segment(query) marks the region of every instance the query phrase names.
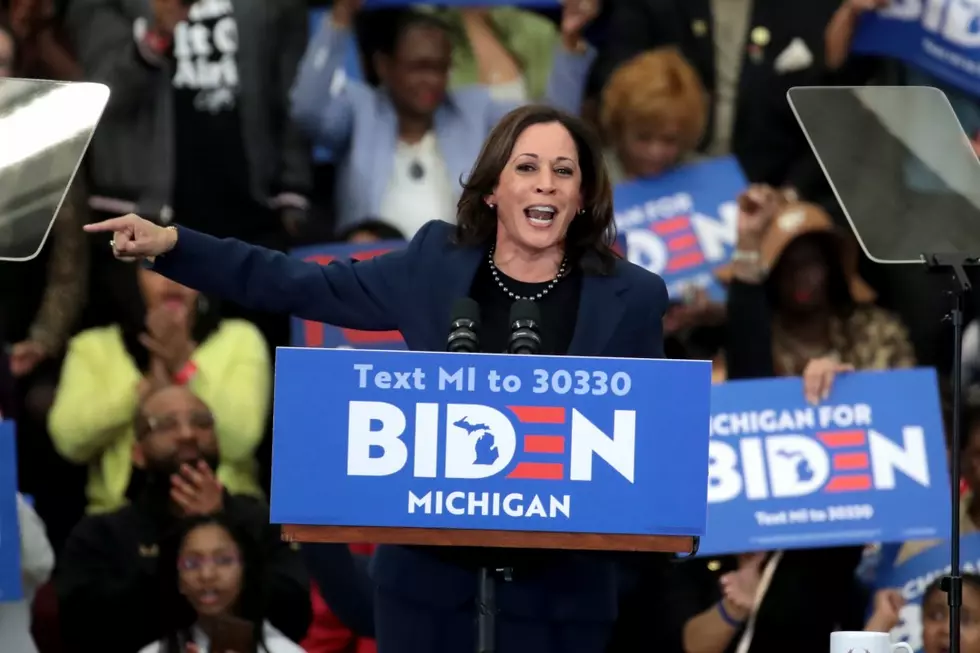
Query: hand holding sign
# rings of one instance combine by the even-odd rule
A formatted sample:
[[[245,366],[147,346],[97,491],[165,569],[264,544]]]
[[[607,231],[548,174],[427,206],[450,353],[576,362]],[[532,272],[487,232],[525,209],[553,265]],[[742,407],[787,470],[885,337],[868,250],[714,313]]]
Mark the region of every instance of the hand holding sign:
[[[353,20],[361,6],[363,0],[337,0],[333,3],[330,16],[334,25],[338,27],[346,28],[353,24]]]
[[[586,26],[598,15],[600,8],[599,0],[564,0],[560,28],[562,42],[568,50],[582,50],[582,40],[581,35]]]
[[[843,364],[832,358],[823,357],[810,360],[805,367],[803,374],[804,395],[809,403],[815,405],[825,400],[829,397],[834,379],[838,373],[854,371],[854,366],[847,364]]]
[[[847,5],[849,10],[856,15],[860,15],[870,11],[874,11],[887,6],[890,4],[890,0],[848,0]]]
[[[881,589],[875,594],[872,614],[864,630],[878,632],[889,632],[900,623],[900,612],[906,602],[899,589]]]

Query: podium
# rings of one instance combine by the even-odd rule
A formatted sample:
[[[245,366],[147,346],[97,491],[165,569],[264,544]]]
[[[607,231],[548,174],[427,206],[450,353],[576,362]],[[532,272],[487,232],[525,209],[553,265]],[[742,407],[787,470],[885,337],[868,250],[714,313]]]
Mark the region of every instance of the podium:
[[[271,506],[271,522],[281,524],[284,538],[296,542],[369,542],[387,544],[695,553],[705,529],[711,380],[711,367],[708,361],[686,361],[328,349],[278,348],[276,366]]]

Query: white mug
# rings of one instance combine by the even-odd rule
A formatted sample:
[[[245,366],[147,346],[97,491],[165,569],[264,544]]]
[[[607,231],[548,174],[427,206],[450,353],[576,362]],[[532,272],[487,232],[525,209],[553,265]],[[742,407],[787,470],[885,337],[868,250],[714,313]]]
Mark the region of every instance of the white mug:
[[[831,633],[830,644],[830,653],[893,653],[899,651],[906,653],[916,653],[907,642],[890,643],[890,633],[859,631],[840,631]]]

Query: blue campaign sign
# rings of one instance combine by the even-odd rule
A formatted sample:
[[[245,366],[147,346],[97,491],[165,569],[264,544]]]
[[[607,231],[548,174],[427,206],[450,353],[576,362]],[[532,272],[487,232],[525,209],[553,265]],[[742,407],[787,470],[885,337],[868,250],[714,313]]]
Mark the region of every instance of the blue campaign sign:
[[[949,540],[945,539],[885,571],[882,575],[878,587],[899,589],[906,603],[899,612],[900,622],[891,632],[892,642],[906,641],[916,653],[923,649],[922,626],[922,604],[925,591],[932,582],[950,572],[950,555]],[[961,569],[963,573],[980,574],[980,533],[971,533],[960,538],[961,554]]]
[[[347,80],[363,81],[364,77],[361,63],[359,47],[356,37],[352,37],[346,54],[345,65],[337,74],[344,75]],[[328,11],[323,8],[314,8],[309,10],[308,19],[311,40],[318,31]],[[332,152],[326,146],[315,145],[313,157],[317,163],[328,163],[334,160]]]
[[[291,341],[294,346],[309,347],[390,349],[405,349],[404,340],[398,331],[373,332],[339,328],[334,326],[300,319],[293,317],[291,321]],[[325,265],[336,259],[352,259],[363,260],[407,246],[405,241],[378,241],[373,243],[351,244],[344,243],[312,246],[292,250],[291,255],[309,261]]]
[[[18,601],[23,598],[21,579],[20,551],[21,547],[17,510],[17,471],[14,421],[6,420],[0,423],[0,602]]]
[[[276,359],[271,522],[293,524],[696,536],[704,533],[711,369],[708,361],[691,361],[281,348]]]
[[[676,301],[683,300],[691,286],[704,288],[712,299],[723,300],[725,292],[712,274],[713,270],[729,261],[736,245],[737,197],[747,186],[747,181],[735,157],[727,156],[684,166],[654,179],[630,181],[617,185],[614,190],[614,203],[617,228],[626,234],[628,260],[662,276],[666,281],[670,298]]]
[[[713,387],[712,400],[707,534],[700,547],[703,554],[852,545],[940,537],[949,530],[949,477],[935,371],[928,369],[881,372],[863,372],[839,376],[828,401],[814,407],[805,402],[800,378],[727,382]]]
[[[942,80],[980,97],[980,4],[974,0],[892,0],[888,6],[863,17],[852,43],[852,50],[858,53],[894,57],[920,68]]]

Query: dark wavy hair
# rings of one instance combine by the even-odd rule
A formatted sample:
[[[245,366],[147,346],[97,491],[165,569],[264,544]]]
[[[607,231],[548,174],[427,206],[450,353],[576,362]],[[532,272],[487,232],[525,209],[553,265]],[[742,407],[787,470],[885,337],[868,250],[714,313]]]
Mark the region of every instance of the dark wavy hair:
[[[163,597],[161,618],[164,635],[160,653],[184,653],[187,643],[192,642],[191,629],[198,618],[192,606],[179,591],[178,561],[180,550],[188,535],[198,527],[214,525],[226,530],[238,546],[242,559],[242,584],[238,601],[234,609],[235,616],[250,622],[253,626],[255,650],[235,653],[256,653],[268,651],[263,638],[263,624],[265,616],[265,598],[263,594],[263,560],[258,542],[251,538],[224,515],[220,514],[190,517],[180,521],[175,528],[165,539],[161,548],[160,563],[161,592]]]
[[[566,235],[565,252],[571,262],[589,273],[606,274],[611,272],[617,255],[613,249],[616,236],[611,186],[604,162],[601,142],[595,131],[579,118],[552,107],[540,105],[526,105],[510,112],[495,126],[486,140],[468,180],[462,182],[463,190],[458,203],[456,241],[464,245],[486,245],[494,238],[497,227],[497,214],[485,202],[485,197],[493,192],[521,134],[531,125],[558,122],[569,132],[576,146],[582,176],[581,189],[584,213],[572,220]]]

